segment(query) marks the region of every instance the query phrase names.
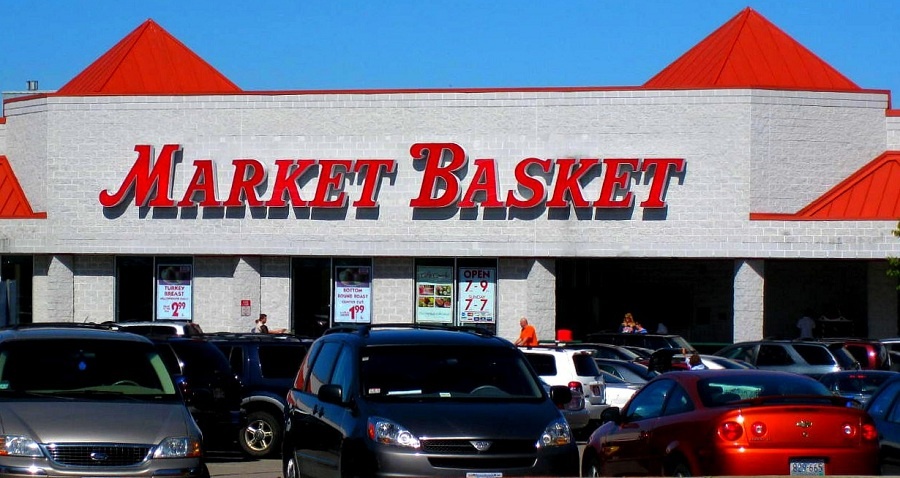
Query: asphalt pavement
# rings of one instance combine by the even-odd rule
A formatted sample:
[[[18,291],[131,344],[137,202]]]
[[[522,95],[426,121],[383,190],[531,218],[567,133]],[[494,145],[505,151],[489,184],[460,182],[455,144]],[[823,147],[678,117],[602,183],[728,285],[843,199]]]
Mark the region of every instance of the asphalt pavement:
[[[263,459],[250,459],[243,456],[238,452],[231,453],[225,452],[213,452],[208,456],[207,461],[208,466],[212,478],[231,477],[274,478],[282,478],[281,462],[281,458]],[[579,441],[579,454],[584,449],[584,442]]]
[[[217,453],[213,452],[207,458],[207,464],[212,478],[227,477],[275,478],[282,478],[281,462],[281,458],[263,459],[251,459],[243,457],[240,453]]]

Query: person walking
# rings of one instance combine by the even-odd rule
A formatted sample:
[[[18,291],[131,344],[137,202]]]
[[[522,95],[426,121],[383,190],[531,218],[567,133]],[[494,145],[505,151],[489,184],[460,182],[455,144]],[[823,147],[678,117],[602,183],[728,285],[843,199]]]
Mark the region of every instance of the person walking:
[[[519,337],[515,342],[515,346],[524,346],[526,347],[539,345],[535,327],[529,323],[525,317],[520,318],[520,325],[521,329]]]
[[[267,324],[267,314],[261,313],[258,318],[255,322],[255,327],[250,331],[253,333],[259,333],[263,334],[274,333],[286,333],[286,329],[278,329],[270,330]]]

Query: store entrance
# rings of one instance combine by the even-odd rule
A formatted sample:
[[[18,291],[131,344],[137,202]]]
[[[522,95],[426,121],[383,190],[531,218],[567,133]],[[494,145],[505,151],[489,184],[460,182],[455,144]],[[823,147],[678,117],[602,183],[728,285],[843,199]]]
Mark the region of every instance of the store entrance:
[[[291,285],[292,329],[296,335],[311,337],[319,337],[331,324],[331,263],[331,258],[292,258]]]
[[[731,343],[733,331],[733,260],[605,259],[559,259],[557,263],[556,277],[557,329],[571,329],[575,340],[581,340],[588,333],[617,329],[625,314],[630,312],[649,332],[655,332],[660,323],[664,323],[669,333],[681,335],[693,343]]]

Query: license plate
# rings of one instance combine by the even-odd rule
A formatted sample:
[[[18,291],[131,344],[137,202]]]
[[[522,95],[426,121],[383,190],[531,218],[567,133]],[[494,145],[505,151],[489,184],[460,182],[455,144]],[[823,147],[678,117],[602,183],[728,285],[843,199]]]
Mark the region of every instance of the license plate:
[[[500,472],[468,472],[466,475],[467,478],[500,478],[504,475]]]
[[[790,475],[817,476],[821,476],[825,475],[824,460],[818,459],[814,459],[810,460],[790,460]]]

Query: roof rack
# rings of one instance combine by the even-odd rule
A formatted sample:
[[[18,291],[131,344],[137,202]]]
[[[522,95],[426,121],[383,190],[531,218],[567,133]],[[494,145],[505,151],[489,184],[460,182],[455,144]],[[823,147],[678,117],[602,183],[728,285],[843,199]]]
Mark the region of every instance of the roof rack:
[[[3,330],[21,330],[37,328],[46,328],[50,327],[57,328],[82,328],[95,329],[110,330],[110,327],[104,323],[84,322],[86,323],[70,322],[39,322],[35,323],[27,323],[13,324],[0,327]]]
[[[332,327],[326,330],[323,335],[338,333],[356,333],[366,338],[372,329],[402,328],[407,329],[430,330],[445,330],[467,332],[486,337],[493,337],[495,334],[485,327],[470,325],[463,325],[459,326],[440,324],[391,323],[385,323],[381,324],[344,324]]]

